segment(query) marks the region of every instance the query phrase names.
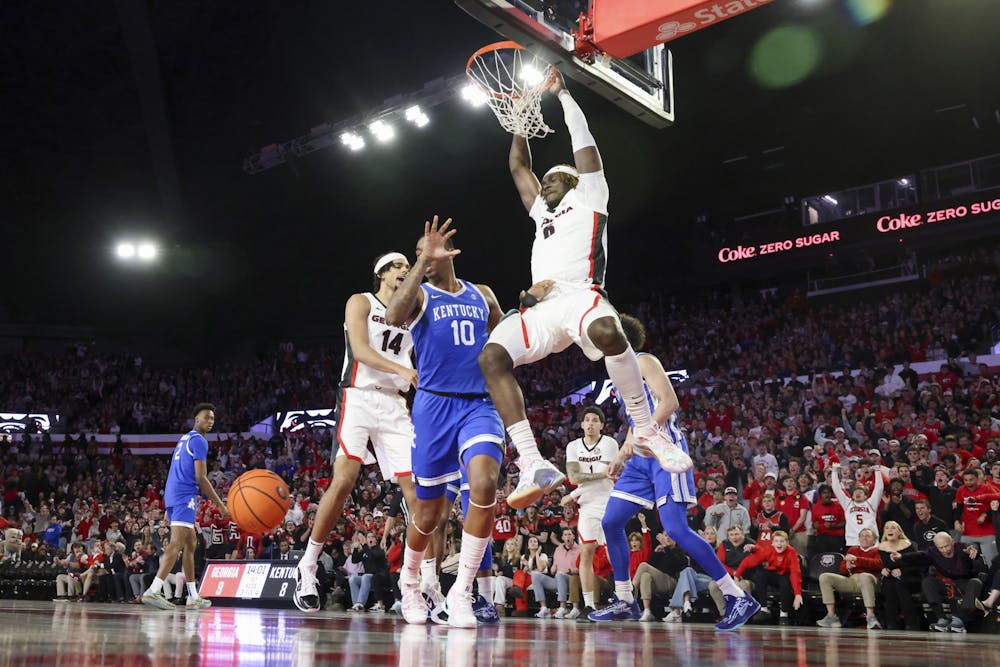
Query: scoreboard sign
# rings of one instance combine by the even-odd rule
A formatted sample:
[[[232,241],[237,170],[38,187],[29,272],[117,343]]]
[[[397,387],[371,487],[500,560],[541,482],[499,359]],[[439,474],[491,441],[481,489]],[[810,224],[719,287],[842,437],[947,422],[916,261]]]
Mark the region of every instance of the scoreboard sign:
[[[208,561],[199,588],[199,594],[203,597],[217,601],[232,601],[235,605],[240,602],[269,603],[281,606],[293,604],[293,595],[296,584],[296,568],[295,561],[228,561]]]

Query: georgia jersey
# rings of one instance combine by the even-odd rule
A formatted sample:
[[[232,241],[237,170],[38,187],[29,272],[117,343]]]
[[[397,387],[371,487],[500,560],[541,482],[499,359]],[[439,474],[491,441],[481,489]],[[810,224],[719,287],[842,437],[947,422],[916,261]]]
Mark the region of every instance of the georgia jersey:
[[[364,293],[370,304],[370,311],[367,322],[369,345],[380,355],[407,368],[413,368],[411,357],[412,339],[408,326],[396,327],[388,325],[385,320],[386,306],[370,292]],[[395,374],[378,371],[358,361],[354,358],[345,322],[345,355],[340,384],[341,387],[371,388],[392,388],[402,392],[408,390],[410,385],[407,381]]]
[[[587,445],[582,437],[567,444],[566,455],[567,464],[574,462],[579,463],[581,473],[590,474],[605,474],[610,464],[619,451],[618,443],[613,438],[602,434],[597,442],[592,446]],[[609,478],[605,477],[600,479],[584,482],[579,485],[580,491],[580,504],[606,501],[614,486],[614,481]]]
[[[603,171],[580,174],[577,186],[567,192],[554,210],[550,210],[539,194],[528,213],[536,225],[531,261],[532,283],[547,279],[577,287],[604,286],[607,261],[607,209],[609,190]]]

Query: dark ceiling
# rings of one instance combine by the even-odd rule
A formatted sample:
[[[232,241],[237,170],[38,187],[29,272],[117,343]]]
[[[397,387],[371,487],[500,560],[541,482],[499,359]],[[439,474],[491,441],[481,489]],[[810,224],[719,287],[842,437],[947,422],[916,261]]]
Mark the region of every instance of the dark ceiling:
[[[462,72],[467,55],[496,37],[449,2],[332,3],[318,0],[257,3],[145,2],[78,2],[0,2],[3,116],[0,124],[5,285],[0,301],[0,321],[92,325],[107,336],[159,338],[169,344],[214,346],[240,338],[338,330],[346,295],[366,288],[371,257],[391,247],[409,252],[425,217],[437,212],[456,217],[461,271],[510,299],[527,281],[531,230],[505,169],[508,139],[488,112],[449,102],[434,109],[427,130],[406,132],[393,146],[354,154],[331,149],[252,177],[241,172],[241,159],[259,148],[372,108],[391,95],[417,90],[425,81]],[[777,206],[786,195],[804,196],[1000,151],[1000,3],[995,0],[776,0],[770,5],[673,42],[679,122],[666,130],[651,130],[592,94],[578,94],[600,145],[612,190],[610,286],[623,300],[669,288],[669,270],[660,276],[648,267],[684,266],[685,244],[697,243],[696,214],[721,227],[735,216]],[[816,69],[798,85],[768,89],[757,82],[749,64],[753,46],[782,24],[807,27],[822,48]],[[158,269],[137,272],[115,264],[109,250],[121,235],[141,233],[158,237],[169,251]],[[565,131],[534,146],[540,166],[569,158]],[[892,7],[881,20],[861,26],[850,8],[887,3]],[[140,93],[164,100],[160,111],[143,105]]]

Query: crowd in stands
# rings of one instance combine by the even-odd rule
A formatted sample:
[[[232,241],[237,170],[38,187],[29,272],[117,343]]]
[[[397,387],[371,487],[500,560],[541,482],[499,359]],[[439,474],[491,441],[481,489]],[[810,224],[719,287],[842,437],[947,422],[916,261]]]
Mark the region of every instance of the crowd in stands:
[[[977,363],[975,353],[987,352],[999,305],[995,255],[983,251],[952,265],[944,264],[919,286],[816,305],[795,294],[742,304],[704,299],[699,303],[643,304],[633,310],[647,324],[651,350],[669,368],[687,368],[694,378],[678,387],[679,418],[696,462],[697,503],[687,517],[744,587],[769,604],[778,622],[802,621],[804,582],[814,575],[822,626],[837,626],[854,596],[861,596],[862,626],[961,630],[1000,602],[1000,560],[997,545],[1000,510],[1000,408],[997,369]],[[138,356],[104,356],[82,345],[57,356],[27,354],[0,364],[0,400],[12,409],[68,411],[75,435],[54,443],[47,434],[20,434],[4,445],[0,489],[6,557],[44,562],[60,570],[53,593],[63,599],[135,600],[164,545],[162,490],[168,467],[166,457],[136,456],[120,445],[104,456],[85,432],[178,432],[188,428],[183,417],[196,399],[216,401],[221,442],[210,447],[210,477],[221,494],[242,471],[265,466],[287,479],[295,500],[283,526],[267,535],[248,535],[203,506],[198,562],[206,558],[293,558],[306,545],[319,498],[329,481],[333,434],[324,428],[278,433],[267,439],[240,435],[277,408],[332,406],[340,363],[336,351],[298,352],[289,345],[249,365],[184,370],[152,369]],[[580,606],[575,506],[558,491],[517,514],[502,499],[515,481],[516,463],[508,458],[494,532],[494,603],[511,613],[566,617]],[[397,598],[403,516],[394,487],[368,466],[328,541],[323,561],[330,601],[350,609],[388,610]],[[656,512],[647,512],[629,524],[634,583],[648,617],[681,623],[696,613],[699,597],[721,603],[718,587],[664,534]],[[566,443],[580,436],[580,406],[563,399],[567,383],[600,371],[573,351],[519,371],[541,450],[563,466]],[[626,433],[624,412],[614,399],[604,403],[605,432],[622,443]],[[454,565],[462,516],[455,510],[448,531],[443,571]],[[599,548],[594,569],[610,591],[610,566]],[[846,525],[866,503],[872,508],[860,531]],[[942,362],[933,373],[918,375],[909,364],[929,360]],[[183,574],[171,582],[182,595]]]

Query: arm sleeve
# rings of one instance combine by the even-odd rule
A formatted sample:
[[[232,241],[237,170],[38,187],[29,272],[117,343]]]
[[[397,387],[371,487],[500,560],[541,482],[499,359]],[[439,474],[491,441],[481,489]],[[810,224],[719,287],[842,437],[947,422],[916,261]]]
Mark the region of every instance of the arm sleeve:
[[[557,95],[563,109],[565,122],[570,135],[573,153],[588,147],[596,147],[596,141],[591,133],[585,116],[577,103],[567,90],[563,89]]]

